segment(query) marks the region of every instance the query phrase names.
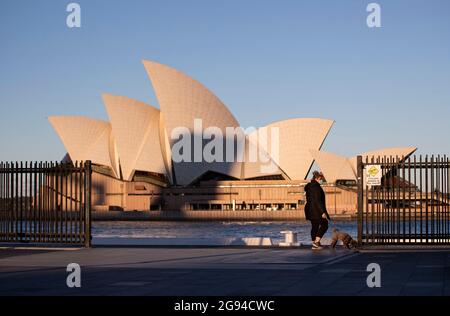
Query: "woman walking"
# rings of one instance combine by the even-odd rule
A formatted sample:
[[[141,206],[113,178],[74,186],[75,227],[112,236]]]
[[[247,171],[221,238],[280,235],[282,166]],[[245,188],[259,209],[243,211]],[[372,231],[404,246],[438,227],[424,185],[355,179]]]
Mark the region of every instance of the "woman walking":
[[[306,219],[311,222],[312,228],[311,227],[312,249],[316,250],[324,249],[323,248],[320,242],[328,229],[328,222],[330,218],[326,208],[325,198],[325,194],[321,186],[324,179],[323,174],[317,171],[314,171],[312,181],[305,186],[306,199],[305,212]]]

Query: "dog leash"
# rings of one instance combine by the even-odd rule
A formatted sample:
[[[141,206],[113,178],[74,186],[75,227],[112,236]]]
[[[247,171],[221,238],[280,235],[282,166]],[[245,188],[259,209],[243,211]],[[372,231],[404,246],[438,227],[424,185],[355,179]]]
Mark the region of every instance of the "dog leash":
[[[331,218],[330,216],[329,222],[332,224],[330,226],[333,228],[337,227],[336,226],[335,221],[331,219]]]

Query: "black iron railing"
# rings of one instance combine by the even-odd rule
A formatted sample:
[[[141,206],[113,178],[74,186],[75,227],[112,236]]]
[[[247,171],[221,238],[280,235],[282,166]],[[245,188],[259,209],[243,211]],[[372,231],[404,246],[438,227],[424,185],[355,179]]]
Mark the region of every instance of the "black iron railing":
[[[90,160],[83,163],[68,164],[53,162],[0,162],[0,242],[17,243],[45,244],[49,243],[83,245],[90,248],[91,242],[91,178],[92,168]]]
[[[358,242],[362,245],[399,244],[450,244],[450,161],[446,156],[382,157],[368,157],[364,159],[359,155],[357,164],[358,174]],[[371,186],[367,184],[367,170],[374,166],[381,169],[382,174],[381,183]]]

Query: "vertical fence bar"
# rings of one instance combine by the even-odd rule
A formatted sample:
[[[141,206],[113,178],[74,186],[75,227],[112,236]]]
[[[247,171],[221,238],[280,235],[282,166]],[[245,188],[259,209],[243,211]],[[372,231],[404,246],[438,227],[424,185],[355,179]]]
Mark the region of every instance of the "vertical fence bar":
[[[423,165],[423,159],[422,155],[420,155],[418,164],[419,176],[418,183],[419,181],[418,200],[418,212],[417,217],[419,222],[418,231],[418,235],[420,239],[420,243],[423,243],[423,235],[422,237],[423,229],[423,220],[422,222],[423,216],[423,196],[424,192],[423,185],[423,174],[424,170]]]
[[[47,218],[46,225],[46,240],[47,242],[51,242],[51,218],[52,220],[51,213],[52,204],[51,189],[51,183],[52,179],[51,171],[52,165],[50,162],[47,164],[46,173],[46,184],[47,204],[46,214]]]
[[[16,241],[17,239],[17,229],[16,225],[17,207],[17,202],[16,200],[17,196],[16,187],[15,185],[17,181],[16,182],[17,173],[15,172],[16,168],[16,167],[15,163],[11,162],[11,176],[10,174],[11,180],[9,190],[9,191],[11,195],[10,201],[11,205],[11,220],[10,224],[11,230],[11,235],[12,241]]]
[[[54,217],[54,241],[58,241],[60,237],[59,232],[59,192],[59,183],[58,166],[58,162],[54,162],[53,174],[54,184],[52,187],[53,194],[54,198],[54,205],[52,209]]]
[[[396,197],[395,186],[395,171],[396,173],[395,167],[396,169],[395,163],[395,159],[392,155],[391,157],[390,180],[391,183],[390,188],[391,193],[390,194],[390,211],[391,215],[390,218],[390,229],[391,243],[395,243],[395,236],[396,226],[395,215],[396,208],[395,201]]]
[[[60,216],[61,215],[60,208],[60,180],[59,163],[55,161],[55,167],[54,171],[55,181],[54,193],[55,197],[55,206],[54,210],[55,214],[55,231],[56,241],[60,242],[61,236],[60,226],[61,221]]]
[[[22,227],[23,219],[23,206],[22,202],[23,190],[23,175],[21,171],[23,167],[23,163],[21,161],[18,168],[18,184],[17,182],[18,188],[17,202],[18,204],[18,217],[17,221],[18,229],[18,236],[20,241],[22,241],[23,231]]]
[[[442,211],[441,218],[442,224],[441,238],[441,242],[445,244],[446,234],[446,228],[445,223],[446,225],[446,219],[445,215],[446,211],[446,185],[445,162],[446,158],[445,155],[442,159],[442,163],[441,167],[442,173],[442,187],[441,198],[442,208],[441,213]]]
[[[441,171],[442,177],[441,176],[442,181],[441,192],[441,220],[441,242],[445,244],[445,226],[446,220],[445,216],[446,208],[446,185],[445,165],[445,161],[446,157],[444,156],[442,159]]]
[[[5,186],[4,185],[4,169],[3,162],[0,162],[0,241],[4,241],[5,239],[4,235],[5,231],[5,226],[4,228],[5,223],[5,219],[4,215],[5,209],[5,201],[4,190]]]
[[[73,243],[74,239],[73,238],[73,224],[72,220],[73,202],[74,198],[73,193],[73,177],[74,169],[71,169],[69,173],[70,192],[70,198],[69,217],[69,225],[70,229],[69,233],[70,239],[69,238],[70,243]]]
[[[24,233],[23,231],[23,238],[26,243],[29,239],[29,222],[28,217],[29,203],[28,195],[29,197],[28,186],[29,183],[28,178],[29,174],[28,169],[28,162],[25,162],[25,165],[23,171],[22,169],[23,179],[23,191],[22,196],[23,202],[22,200],[23,208],[23,216],[22,220]]]
[[[54,242],[58,241],[60,237],[59,232],[59,190],[59,183],[58,166],[58,162],[55,162],[54,165],[53,171],[54,185],[52,189],[54,198],[54,205],[53,209],[54,217]]]
[[[84,207],[85,207],[84,202],[84,188],[83,183],[84,185],[83,168],[84,164],[80,162],[79,168],[78,172],[79,172],[79,184],[80,203],[80,207],[78,213],[78,219],[79,239],[79,243],[84,243],[84,229],[83,225]]]
[[[447,171],[446,162],[447,158],[445,154],[443,158],[442,173],[443,177],[442,182],[442,204],[443,202],[442,219],[443,223],[442,224],[442,243],[447,243],[447,219],[446,215],[447,211],[447,181],[447,176],[446,169]]]
[[[91,247],[91,191],[92,171],[91,160],[90,162],[89,160],[85,162],[85,170],[84,168],[85,176],[85,219],[84,223],[85,225],[85,244],[84,244],[87,248]]]
[[[363,243],[362,235],[363,231],[363,216],[364,208],[363,203],[364,205],[363,196],[364,192],[363,191],[363,171],[364,167],[363,165],[362,156],[358,156],[357,159],[357,181],[358,195],[357,199],[358,217],[358,244],[360,247]]]
[[[37,228],[38,224],[37,211],[37,201],[38,203],[37,194],[37,162],[33,162],[32,173],[33,183],[32,188],[33,212],[32,210],[33,216],[32,215],[33,220],[33,242],[37,242]]]
[[[4,216],[4,173],[3,162],[0,162],[0,241],[4,241],[4,223],[5,225]]]
[[[5,171],[4,169],[5,175],[5,185],[4,189],[6,201],[5,202],[5,217],[6,215],[5,222],[4,230],[5,236],[5,240],[8,241],[10,240],[10,229],[11,211],[11,207],[10,186],[10,166],[8,162],[7,161],[4,165]]]
[[[434,206],[434,202],[435,182],[435,159],[434,154],[431,158],[431,180],[430,195],[431,215],[431,220],[430,224],[431,228],[431,238],[430,242],[433,243],[434,241],[435,228],[434,221],[435,220],[434,215],[435,208]]]
[[[391,243],[393,242],[392,237],[393,234],[392,231],[392,191],[393,182],[392,177],[393,172],[392,165],[392,157],[391,155],[388,159],[388,164],[387,164],[389,172],[388,171],[388,176],[387,201],[388,205],[387,206],[387,232],[389,237],[387,242]]]
[[[10,239],[10,224],[11,214],[11,210],[10,183],[10,166],[8,162],[7,161],[4,165],[4,179],[4,191],[6,200],[5,201],[5,216],[6,216],[5,220],[4,231],[5,237],[5,241],[9,241]]]
[[[2,195],[3,199],[2,208],[3,212],[2,221],[2,241],[7,241],[8,239],[8,217],[9,219],[8,212],[8,198],[9,200],[7,188],[8,188],[8,176],[7,178],[8,172],[8,166],[6,162],[2,164]]]
[[[439,243],[443,243],[443,226],[444,222],[443,218],[444,210],[444,189],[444,174],[443,170],[444,162],[443,157],[440,157],[439,174],[440,172],[440,182],[439,187],[440,185],[439,196]]]
[[[8,239],[6,240],[11,241],[12,237],[12,224],[13,214],[12,195],[12,190],[11,192],[12,184],[11,186],[12,178],[11,174],[12,170],[11,169],[12,167],[10,162],[6,162],[6,192],[7,202],[6,206],[7,210],[6,237]]]
[[[47,183],[46,182],[48,198],[47,196],[48,201],[47,216],[47,242],[51,242],[52,238],[52,222],[53,216],[51,211],[53,207],[53,198],[51,189],[53,184],[53,174],[52,176],[53,163],[49,161],[48,166],[48,167],[46,171]]]
[[[18,184],[19,180],[18,165],[18,161],[17,163],[16,161],[15,166],[13,173],[15,179],[14,180],[14,188],[15,192],[14,197],[14,222],[15,230],[14,228],[15,236],[15,242],[19,241],[19,225],[18,221],[19,217],[19,202],[18,198],[19,192],[19,188]]]
[[[32,163],[30,162],[28,167],[26,171],[26,177],[28,182],[27,189],[27,205],[26,209],[27,213],[27,221],[28,227],[27,232],[28,234],[27,241],[32,241],[33,235],[33,231],[32,210]]]
[[[53,242],[54,238],[54,196],[53,192],[54,184],[54,166],[53,162],[50,162],[49,166],[48,175],[49,181],[48,185],[49,191],[49,204],[50,204],[48,212],[49,218],[49,242]]]
[[[25,201],[26,223],[25,227],[26,231],[26,240],[28,241],[32,240],[32,232],[33,228],[32,224],[31,209],[32,208],[31,199],[32,194],[31,191],[31,184],[32,180],[31,173],[30,168],[31,170],[31,161],[30,163],[25,169],[24,171],[25,175],[25,186],[26,196]]]
[[[450,213],[449,215],[450,207],[450,161],[449,157],[446,157],[446,167],[445,165],[446,171],[445,170],[446,176],[446,192],[445,190],[446,196],[446,243],[450,243]]]
[[[46,199],[45,172],[45,163],[40,162],[40,168],[41,168],[39,177],[40,179],[40,200],[41,198],[40,207],[40,216],[41,220],[40,227],[40,242],[44,242],[45,240],[45,220],[46,216],[45,212],[46,206]]]
[[[442,169],[442,195],[441,193],[442,199],[442,213],[441,217],[442,221],[442,234],[441,239],[442,237],[442,243],[446,243],[447,236],[446,231],[446,225],[447,217],[446,219],[447,203],[447,190],[446,183],[447,179],[446,170],[446,156],[445,154],[443,158]]]
[[[9,162],[6,162],[6,166],[5,175],[6,176],[5,183],[5,195],[7,200],[5,205],[6,209],[6,214],[5,237],[8,242],[11,238],[11,234],[10,236],[11,230],[12,209],[11,200],[11,183],[10,185],[11,179],[11,166]]]
[[[13,232],[14,226],[13,222],[14,218],[14,207],[13,202],[14,204],[13,193],[13,167],[12,162],[8,162],[8,172],[7,176],[8,180],[8,206],[9,212],[8,210],[9,215],[8,226],[8,240],[13,240]]]
[[[0,178],[1,176],[0,185],[0,199],[1,197],[0,206],[0,222],[1,220],[0,227],[0,240],[5,242],[6,238],[6,218],[7,220],[6,212],[7,208],[6,207],[6,184],[5,186],[6,179],[5,166],[3,162],[2,162],[0,166]]]
[[[4,166],[4,192],[6,200],[5,201],[5,217],[6,215],[4,229],[5,237],[5,241],[10,239],[9,238],[9,220],[11,216],[10,215],[10,207],[9,186],[9,163],[5,161]]]
[[[78,211],[79,211],[81,207],[79,195],[79,189],[78,191],[79,185],[79,173],[78,162],[76,162],[75,165],[74,173],[75,177],[75,212],[73,222],[75,230],[75,234],[76,240],[75,238],[75,243],[79,243],[79,234],[78,215]]]
[[[438,155],[436,159],[436,178],[435,199],[435,228],[436,232],[435,237],[435,242],[438,243],[440,242],[440,210],[441,206],[440,199],[440,191],[441,189],[440,184],[441,180],[440,169],[440,155]]]
[[[392,210],[391,208],[392,218],[391,232],[392,236],[392,243],[396,243],[397,241],[397,207],[398,209],[397,200],[397,194],[396,187],[397,183],[395,179],[397,172],[397,158],[393,157],[392,158],[392,172],[391,176],[392,182],[392,193],[391,202]]]
[[[389,243],[389,218],[390,214],[389,209],[389,180],[390,182],[389,175],[389,159],[386,155],[384,159],[385,163],[385,169],[384,173],[385,181],[385,187],[383,191],[384,216],[384,234],[386,237],[384,242]]]
[[[418,157],[414,156],[414,163],[413,161],[414,169],[413,173],[414,177],[414,188],[413,186],[414,192],[414,236],[416,244],[418,242],[417,237],[417,192],[418,188],[417,179],[417,158]]]
[[[435,214],[434,218],[435,226],[434,243],[439,243],[439,215],[440,205],[439,201],[440,179],[440,170],[439,172],[440,167],[439,164],[440,157],[439,154],[436,158],[435,165],[435,196],[434,200],[435,210]]]
[[[429,201],[430,173],[430,163],[429,158],[430,157],[426,156],[425,177],[424,182],[425,180],[425,218],[424,222],[425,230],[425,241],[426,245],[429,241],[429,237],[428,239],[429,233],[429,210],[430,208]]]
[[[8,162],[8,175],[7,173],[8,181],[8,207],[9,211],[8,230],[8,239],[9,241],[13,241],[14,239],[13,235],[14,231],[14,191],[13,180],[14,182],[13,173],[13,167],[12,162]]]
[[[63,229],[64,231],[63,210],[63,181],[62,179],[63,175],[62,164],[63,163],[59,162],[56,170],[57,174],[58,191],[57,189],[56,192],[57,198],[58,230],[58,242],[63,243],[64,243],[64,234]]]
[[[445,211],[445,171],[444,164],[445,166],[445,161],[444,157],[441,157],[440,162],[440,186],[439,201],[440,209],[439,213],[440,231],[439,230],[440,243],[444,243],[445,235],[445,230],[444,226],[445,222],[445,215],[444,217]]]
[[[375,238],[374,234],[375,228],[375,213],[376,211],[374,203],[375,187],[373,186],[371,186],[370,193],[370,195],[367,200],[369,204],[369,197],[371,200],[370,199],[371,205],[371,223],[370,227],[371,233],[371,242],[374,243],[374,238]],[[376,159],[372,156],[371,160],[371,164],[373,165],[375,160]]]
[[[381,216],[380,231],[380,235],[381,241],[384,245],[385,241],[386,243],[385,236],[385,193],[387,185],[386,172],[386,156],[385,156],[381,158],[382,170],[382,185],[379,198],[380,198]]]
[[[69,201],[68,190],[68,174],[70,174],[70,172],[67,165],[65,166],[64,179],[65,184],[64,187],[64,191],[65,197],[64,202],[65,200],[64,209],[64,239],[65,243],[69,243],[68,232],[68,205]]]
[[[4,178],[4,189],[3,187],[5,201],[4,202],[4,232],[3,230],[4,235],[4,239],[5,241],[9,241],[9,224],[11,216],[10,215],[10,210],[11,212],[10,206],[9,185],[9,163],[5,162],[3,166]]]
[[[437,185],[436,192],[437,198],[436,196],[437,204],[437,215],[436,213],[437,221],[437,242],[441,244],[441,221],[442,197],[441,193],[442,187],[442,172],[441,168],[442,162],[441,156],[439,154],[437,161]]]
[[[406,185],[407,187],[406,180],[406,170],[405,159],[404,155],[401,159],[402,178],[398,179],[399,183],[399,187],[401,191],[402,195],[402,200],[401,204],[402,212],[402,223],[403,221],[402,230],[402,237],[403,243],[406,243]]]
[[[413,184],[411,177],[411,158],[408,158],[406,165],[407,165],[408,171],[408,181],[407,185],[408,193],[408,218],[409,216],[408,223],[408,235],[409,243],[413,243],[412,234],[412,211],[411,207],[412,199],[412,193],[411,188]]]
[[[447,156],[446,158],[446,162],[445,169],[446,179],[445,184],[446,182],[446,188],[445,192],[446,196],[446,209],[445,213],[446,233],[446,243],[450,243],[450,218],[449,214],[450,208],[449,206],[450,204],[450,160]]]
[[[442,175],[441,200],[441,206],[442,204],[441,211],[441,241],[443,243],[447,242],[446,241],[446,216],[445,218],[446,210],[446,177],[445,170],[446,172],[445,163],[446,157],[445,155],[442,159],[442,163],[441,168]]]
[[[42,190],[42,162],[37,163],[37,185],[36,183],[37,188],[38,200],[38,204],[37,208],[38,208],[37,212],[38,222],[38,242],[42,242],[42,205],[43,201]]]
[[[7,210],[6,203],[6,179],[5,166],[3,162],[1,162],[0,165],[0,213],[0,239],[1,241],[5,241],[7,240],[6,235],[6,218],[7,220],[6,211]]]
[[[22,227],[22,241],[27,241],[28,230],[27,211],[28,205],[27,201],[28,203],[27,195],[28,197],[27,187],[28,183],[27,181],[28,171],[27,173],[28,164],[26,161],[21,171],[22,179],[21,183],[22,183],[21,203],[22,211],[22,217],[21,221]]]
[[[400,173],[400,160],[398,156],[396,156],[395,161],[395,173],[394,180],[395,206],[395,241],[396,243],[400,243],[400,207],[399,202],[400,204],[400,183],[399,179]]]
[[[440,172],[441,170],[441,182],[440,203],[441,208],[440,215],[440,228],[441,226],[440,235],[440,243],[445,243],[445,190],[446,192],[445,183],[445,157],[444,155],[441,159]]]
[[[364,209],[365,215],[363,223],[364,224],[365,232],[365,236],[367,244],[371,243],[370,239],[369,228],[369,189],[366,182],[363,186],[365,194],[364,195],[364,203],[365,207]],[[369,162],[369,158],[367,156],[364,163],[366,167],[366,169]],[[363,175],[363,183],[364,183],[364,173]]]
[[[375,216],[376,224],[376,230],[375,235],[377,239],[377,241],[375,242],[379,243],[380,231],[380,205],[379,201],[380,195],[379,197],[380,191],[379,189],[383,186],[379,186],[381,187],[377,187],[375,191],[376,195],[376,218]],[[381,166],[380,157],[377,157],[377,164]],[[382,166],[380,169],[380,171],[382,174]]]
[[[44,218],[43,227],[43,240],[44,242],[48,242],[49,235],[49,231],[48,227],[49,225],[49,221],[48,210],[50,205],[49,196],[49,180],[48,165],[49,165],[46,161],[44,164],[43,175],[42,174],[43,183],[43,195],[44,193],[43,202],[43,220]]]

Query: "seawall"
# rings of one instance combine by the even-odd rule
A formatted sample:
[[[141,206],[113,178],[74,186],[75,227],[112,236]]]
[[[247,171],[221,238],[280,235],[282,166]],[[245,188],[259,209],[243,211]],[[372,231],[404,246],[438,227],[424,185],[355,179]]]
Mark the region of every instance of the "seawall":
[[[92,220],[97,221],[184,221],[288,221],[305,220],[304,212],[300,210],[261,211],[254,210],[244,211],[235,211],[209,210],[207,211],[126,211],[96,211],[92,212]],[[331,215],[333,219],[342,220],[351,220],[356,218],[354,214]]]

